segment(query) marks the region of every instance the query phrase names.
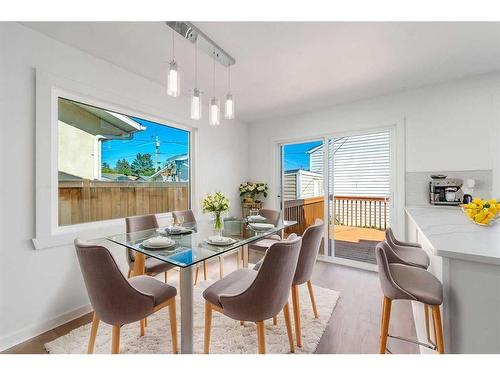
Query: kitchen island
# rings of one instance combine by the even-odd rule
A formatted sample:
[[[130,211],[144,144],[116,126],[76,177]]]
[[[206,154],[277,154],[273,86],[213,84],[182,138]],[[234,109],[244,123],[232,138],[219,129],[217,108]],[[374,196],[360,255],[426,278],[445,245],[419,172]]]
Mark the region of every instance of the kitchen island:
[[[422,206],[422,207],[406,207],[406,234],[407,240],[420,243],[431,259],[429,271],[438,277],[444,285],[443,319],[446,353],[500,353],[500,222],[487,227],[474,224],[464,215],[459,207],[444,207]],[[421,304],[413,303],[413,310],[417,335],[420,341],[426,341],[423,311]],[[421,352],[426,352],[425,347]]]

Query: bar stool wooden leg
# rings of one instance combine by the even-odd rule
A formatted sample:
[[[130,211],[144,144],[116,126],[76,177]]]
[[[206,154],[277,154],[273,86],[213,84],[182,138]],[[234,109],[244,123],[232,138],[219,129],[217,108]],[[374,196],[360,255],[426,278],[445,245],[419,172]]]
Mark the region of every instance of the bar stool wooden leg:
[[[392,300],[384,296],[382,312],[381,326],[379,354],[385,354],[386,352],[387,341],[389,326],[391,308]]]
[[[256,322],[257,328],[258,349],[258,354],[264,354],[266,353],[265,336],[265,328],[263,320],[258,322]]]
[[[206,261],[203,261],[203,266],[204,280],[207,280],[207,266]]]
[[[445,353],[444,343],[443,336],[443,332],[441,318],[440,306],[432,306],[433,322],[435,328],[436,340],[437,349],[438,353],[443,354]]]
[[[429,342],[431,341],[430,332],[429,312],[429,310],[428,305],[424,304],[424,308],[425,324],[426,329],[427,341]]]
[[[168,281],[168,272],[165,272],[164,275],[164,282],[167,283]]]
[[[117,354],[119,353],[120,339],[120,326],[113,326],[112,329],[112,354]]]
[[[145,319],[141,319],[140,322],[140,336],[144,336],[145,334],[145,328],[146,322],[145,324]]]
[[[294,345],[292,329],[291,324],[290,312],[289,307],[289,303],[285,304],[285,305],[283,310],[287,332],[290,348],[290,352],[294,354]]]
[[[299,296],[298,285],[292,285],[292,299],[294,318],[296,337],[297,346],[302,348],[301,333],[301,328],[300,311]]]
[[[211,332],[212,314],[212,309],[211,305],[207,300],[205,303],[205,325],[204,346],[204,352],[205,354],[209,354],[210,341]]]
[[[91,329],[91,331],[88,344],[87,353],[88,354],[92,354],[94,350],[96,337],[100,320],[99,319],[96,314],[95,312],[93,315],[93,319]]]

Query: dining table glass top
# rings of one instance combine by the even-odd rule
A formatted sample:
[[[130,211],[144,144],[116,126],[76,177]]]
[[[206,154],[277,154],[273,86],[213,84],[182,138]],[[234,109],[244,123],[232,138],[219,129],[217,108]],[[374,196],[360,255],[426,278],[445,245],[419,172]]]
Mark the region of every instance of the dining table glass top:
[[[181,234],[169,234],[168,228],[157,228],[134,232],[117,234],[106,238],[115,243],[143,254],[180,267],[189,267],[200,262],[233,250],[264,238],[272,234],[278,233],[298,222],[281,220],[273,228],[255,229],[243,219],[225,219],[222,236],[231,238],[231,243],[216,245],[209,243],[209,239],[215,235],[213,220],[200,220],[195,223],[185,223],[181,225],[190,232]],[[157,237],[167,237],[173,241],[171,246],[162,248],[150,248],[145,241]]]

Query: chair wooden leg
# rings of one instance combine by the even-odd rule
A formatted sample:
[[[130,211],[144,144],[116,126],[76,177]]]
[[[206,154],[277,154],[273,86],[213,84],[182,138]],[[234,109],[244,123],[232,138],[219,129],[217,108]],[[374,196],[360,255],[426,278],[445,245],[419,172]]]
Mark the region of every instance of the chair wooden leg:
[[[292,331],[290,314],[289,305],[290,304],[286,303],[283,310],[287,332],[290,348],[290,352],[294,354],[294,346],[293,335]]]
[[[315,301],[312,284],[311,280],[307,280],[307,285],[311,302],[313,310],[314,315],[316,319],[319,318]]]
[[[274,316],[273,319],[273,325],[277,325],[277,316]]]
[[[169,316],[171,333],[172,341],[172,349],[174,354],[178,354],[178,345],[177,332],[176,311],[176,303],[175,296],[170,303],[169,306]]]
[[[260,322],[256,322],[257,328],[258,351],[259,354],[264,354],[266,353],[265,334],[265,326],[263,321],[258,321]]]
[[[94,311],[90,335],[88,344],[87,353],[88,354],[92,354],[94,350],[96,337],[98,329],[99,323],[100,321],[95,312]]]
[[[140,322],[140,336],[144,336],[145,334],[145,328],[146,322],[145,324],[145,319],[141,319]]]
[[[167,283],[168,281],[168,272],[165,272],[164,275],[164,282]]]
[[[203,261],[203,266],[204,280],[207,280],[207,266],[206,261]]]
[[[196,286],[197,285],[199,270],[199,266],[196,266],[195,273],[194,285]]]
[[[132,274],[132,270],[130,267],[128,270],[127,278],[130,278]]]
[[[438,353],[443,354],[445,353],[442,324],[441,320],[441,316],[440,307],[438,306],[432,306],[433,322],[435,328],[436,338],[436,344]]]
[[[113,326],[112,329],[112,354],[117,354],[119,353],[120,339],[120,326]]]
[[[429,342],[431,341],[430,330],[429,311],[428,305],[424,304],[424,310],[425,324],[427,339],[428,343]]]
[[[296,336],[297,347],[302,347],[301,334],[301,326],[300,313],[299,294],[298,285],[292,285],[292,302],[293,308]]]
[[[391,308],[392,300],[384,296],[382,311],[381,328],[380,335],[380,339],[379,354],[385,354],[386,352],[387,341],[389,326]]]
[[[220,278],[221,280],[224,276],[224,260],[222,256],[220,256],[218,257],[219,261],[219,268]]]
[[[205,326],[204,347],[204,352],[205,354],[209,354],[210,342],[211,331],[212,317],[212,307],[210,303],[211,302],[206,301],[205,304]]]

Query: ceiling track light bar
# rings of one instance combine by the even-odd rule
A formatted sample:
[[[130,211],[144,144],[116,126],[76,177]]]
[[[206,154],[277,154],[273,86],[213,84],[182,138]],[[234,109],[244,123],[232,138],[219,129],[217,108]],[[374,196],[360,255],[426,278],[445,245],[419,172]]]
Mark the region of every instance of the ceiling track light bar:
[[[205,34],[190,22],[176,21],[167,21],[165,24],[171,28],[183,37],[193,43],[197,43],[198,48],[206,53],[226,68],[236,63],[235,59],[225,51]]]

